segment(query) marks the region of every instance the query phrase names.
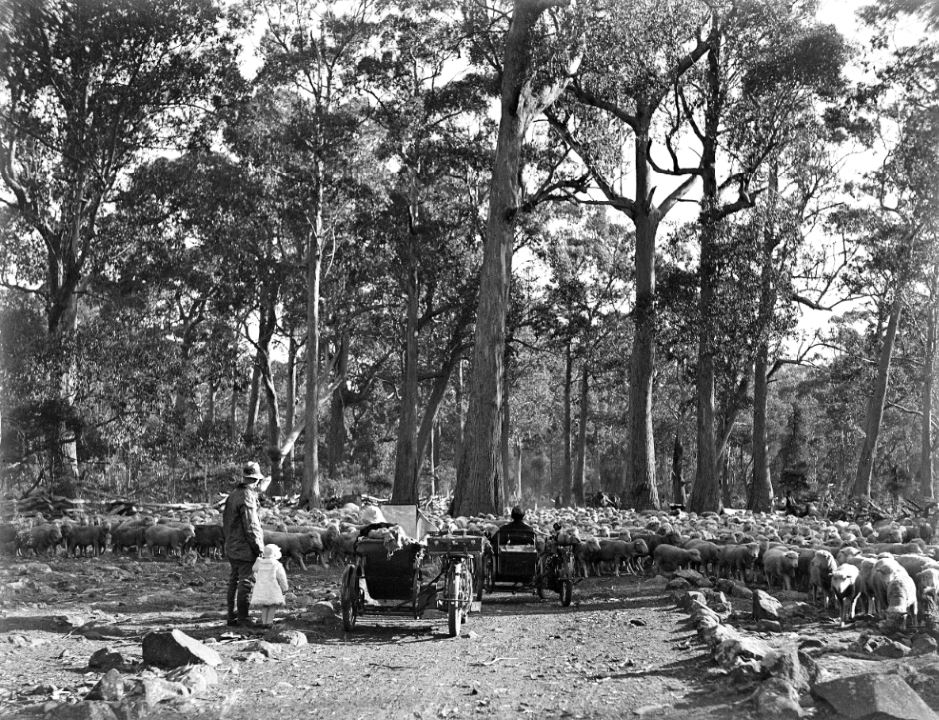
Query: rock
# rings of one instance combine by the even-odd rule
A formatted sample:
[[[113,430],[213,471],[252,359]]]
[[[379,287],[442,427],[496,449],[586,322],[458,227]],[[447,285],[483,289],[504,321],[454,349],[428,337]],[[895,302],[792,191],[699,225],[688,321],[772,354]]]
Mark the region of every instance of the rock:
[[[685,590],[693,586],[688,580],[680,577],[676,577],[666,583],[665,589],[670,590]]]
[[[218,684],[219,680],[217,672],[211,666],[205,665],[195,665],[176,669],[167,673],[166,679],[171,681],[178,682],[189,689],[193,695],[201,695],[207,692],[208,688],[213,685]]]
[[[308,641],[306,636],[303,632],[295,630],[280,629],[271,631],[264,636],[266,640],[272,643],[278,643],[296,646],[306,645]]]
[[[901,643],[884,636],[870,636],[866,634],[861,634],[855,642],[852,649],[858,652],[882,658],[893,659],[901,658],[910,654],[911,648]]]
[[[336,618],[336,613],[332,603],[325,601],[319,601],[310,607],[308,617],[311,622],[325,622]]]
[[[785,679],[779,678],[771,678],[761,684],[752,697],[752,701],[756,707],[760,718],[785,720],[799,718],[803,715],[799,700],[799,694],[795,687]]]
[[[270,642],[262,640],[257,640],[247,646],[246,650],[249,651],[259,652],[267,658],[276,659],[279,655],[279,650],[275,645]]]
[[[98,683],[90,690],[85,699],[90,700],[120,701],[124,694],[124,681],[119,671],[114,668],[110,668],[104,675]]]
[[[838,714],[851,720],[859,720],[876,717],[880,720],[939,720],[939,717],[903,679],[893,674],[861,674],[837,679],[813,685],[812,694],[822,699],[834,708]]]
[[[703,574],[691,569],[679,569],[673,574],[677,578],[681,578],[687,580],[693,587],[700,587],[711,586]]]
[[[66,615],[55,616],[55,621],[58,625],[75,628],[78,628],[86,624],[87,620],[83,615],[75,614],[66,614]]]
[[[633,714],[641,718],[670,709],[671,706],[663,704],[657,704],[653,705],[647,705],[632,709]]]
[[[939,648],[939,644],[935,638],[931,635],[926,633],[918,633],[912,637],[912,653],[919,655],[932,654],[937,652],[937,648]]]
[[[477,633],[476,632],[471,630],[463,634],[462,637],[465,639],[474,640],[478,638],[479,637]]]
[[[808,603],[799,601],[788,601],[782,603],[782,607],[780,613],[782,619],[789,619],[797,617],[806,618],[814,617],[818,615],[818,610]]]
[[[128,678],[124,688],[127,695],[139,700],[147,707],[151,708],[161,702],[181,697],[185,697],[191,694],[190,689],[179,682],[170,681],[160,677]]]
[[[757,624],[757,631],[764,632],[777,633],[782,632],[782,626],[778,621],[766,619],[760,619]]]
[[[752,596],[752,612],[755,620],[760,620],[765,619],[779,622],[781,618],[781,603],[773,596],[762,590],[755,590]]]
[[[17,567],[17,571],[19,575],[25,575],[48,574],[53,572],[51,568],[48,564],[37,562],[29,562]]]
[[[98,650],[92,654],[88,661],[88,665],[89,669],[98,670],[109,670],[113,668],[122,669],[128,667],[128,662],[121,653],[114,651],[106,647]]]
[[[819,669],[814,660],[792,644],[774,651],[771,655],[766,656],[762,663],[762,670],[773,677],[784,680],[796,690],[797,694],[809,690],[811,684],[817,680],[819,675]]]
[[[745,599],[750,599],[754,592],[745,586],[726,578],[717,579],[716,585],[717,589],[733,597]]]
[[[118,720],[117,716],[108,703],[101,701],[85,701],[75,704],[62,703],[57,705],[45,715],[53,720]]]
[[[730,638],[721,642],[714,652],[714,658],[723,667],[730,668],[742,661],[754,660],[761,667],[764,659],[774,653],[773,649],[765,642],[756,638],[744,636]]]
[[[221,665],[222,659],[217,652],[179,630],[174,630],[167,632],[152,632],[143,637],[143,659],[146,664],[170,668],[186,665],[203,663],[212,666]]]

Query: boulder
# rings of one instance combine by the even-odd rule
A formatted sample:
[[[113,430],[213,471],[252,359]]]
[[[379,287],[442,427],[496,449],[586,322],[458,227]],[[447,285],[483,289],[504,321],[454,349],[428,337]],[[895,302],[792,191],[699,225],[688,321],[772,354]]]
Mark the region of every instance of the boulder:
[[[905,657],[911,653],[911,648],[899,642],[880,635],[870,636],[866,634],[861,634],[855,642],[852,649],[860,653],[871,655],[877,657],[889,659],[896,659]]]
[[[76,704],[63,703],[56,706],[45,715],[52,720],[118,720],[117,716],[108,703],[101,701],[84,701]]]
[[[189,688],[178,682],[171,681],[160,677],[145,677],[141,678],[130,678],[125,680],[124,689],[128,700],[138,705],[142,705],[151,709],[161,702],[189,696],[191,692]]]
[[[308,615],[308,619],[313,622],[326,622],[336,618],[336,613],[332,603],[325,601],[319,601],[310,607]]]
[[[88,665],[89,669],[106,671],[113,668],[120,669],[125,669],[129,664],[127,660],[121,653],[106,647],[98,650],[92,654],[88,661]]]
[[[665,589],[670,590],[686,590],[692,587],[692,584],[686,579],[679,577],[675,577],[666,583]]]
[[[760,619],[757,623],[756,629],[760,632],[773,633],[777,633],[782,632],[782,626],[778,621],[766,619]]]
[[[674,572],[674,577],[685,579],[694,587],[710,587],[710,583],[705,576],[698,572],[689,568],[685,568],[683,569],[679,569]]]
[[[730,668],[741,662],[753,660],[761,667],[765,658],[774,654],[773,648],[765,642],[756,638],[745,636],[737,636],[721,642],[714,652],[714,658],[722,667]]]
[[[279,655],[280,651],[277,646],[268,641],[262,640],[256,640],[247,646],[246,650],[249,652],[259,652],[267,658],[276,659]]]
[[[206,664],[214,667],[221,664],[222,660],[219,654],[214,650],[179,630],[175,629],[168,632],[150,632],[143,639],[143,659],[146,664],[167,668],[172,668],[192,664]]]
[[[775,597],[762,590],[754,590],[752,597],[752,612],[755,620],[760,620],[765,619],[779,622],[781,618],[782,605]]]
[[[939,645],[936,639],[931,635],[927,633],[918,633],[912,637],[912,652],[918,655],[935,654]]]
[[[167,673],[166,679],[172,681],[177,682],[188,688],[193,695],[201,695],[205,693],[211,685],[216,685],[219,681],[218,675],[213,667],[206,665],[192,665],[194,666],[181,667]]]
[[[272,643],[279,643],[296,646],[306,645],[308,641],[306,636],[303,632],[296,630],[289,630],[283,629],[281,630],[273,630],[265,635],[265,639]]]
[[[760,684],[752,697],[752,701],[756,708],[758,717],[770,720],[788,720],[802,717],[803,713],[799,701],[799,694],[795,687],[785,679],[779,678],[772,678]]]
[[[111,667],[93,688],[86,695],[86,700],[120,701],[124,694],[124,680],[117,669]]]
[[[813,695],[823,700],[833,707],[837,714],[851,720],[862,720],[875,717],[879,720],[939,720],[939,717],[903,679],[893,674],[861,674],[815,684],[812,688]]]

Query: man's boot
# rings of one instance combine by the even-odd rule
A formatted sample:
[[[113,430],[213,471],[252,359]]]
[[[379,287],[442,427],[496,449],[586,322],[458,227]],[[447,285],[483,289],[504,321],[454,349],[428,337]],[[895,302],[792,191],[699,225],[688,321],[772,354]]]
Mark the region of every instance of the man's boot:
[[[237,598],[237,617],[236,624],[242,627],[257,628],[261,626],[249,616],[249,595],[247,591],[239,591]]]

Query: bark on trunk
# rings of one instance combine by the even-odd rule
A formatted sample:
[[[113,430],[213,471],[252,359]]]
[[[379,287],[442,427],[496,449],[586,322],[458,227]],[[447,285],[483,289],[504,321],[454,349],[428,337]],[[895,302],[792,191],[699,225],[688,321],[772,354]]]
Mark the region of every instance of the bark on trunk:
[[[586,358],[585,357],[581,374],[579,420],[577,447],[577,462],[574,470],[573,489],[573,495],[574,503],[579,506],[584,506],[585,502],[587,438],[587,425],[589,405],[589,370]]]
[[[680,434],[680,430],[676,430],[673,446],[671,468],[672,488],[673,502],[684,506],[687,501],[683,477],[683,459],[684,449]]]
[[[456,377],[454,386],[456,417],[455,442],[454,455],[454,467],[456,467],[462,452],[463,442],[464,415],[463,400],[463,360],[461,357],[457,365]]]
[[[49,479],[54,493],[70,497],[75,497],[79,475],[76,432],[69,419],[73,412],[75,376],[77,371],[75,366],[73,346],[77,330],[78,299],[74,289],[77,283],[73,284],[67,280],[56,280],[56,301],[49,315],[49,336],[56,355],[59,359],[51,371],[52,396],[57,400],[57,416],[47,431],[47,440],[49,451]]]
[[[887,326],[881,348],[877,374],[871,396],[868,402],[865,424],[865,436],[862,442],[856,474],[852,491],[853,496],[870,500],[873,465],[889,381],[889,375],[894,345],[903,305],[903,285],[896,288]]]
[[[343,462],[347,437],[345,422],[346,395],[347,389],[345,380],[348,370],[349,341],[347,333],[342,333],[337,351],[338,357],[336,364],[337,377],[342,381],[331,394],[330,407],[329,435],[327,446],[327,473],[334,478],[338,466]]]
[[[506,371],[503,379],[502,428],[500,447],[502,466],[501,478],[498,487],[498,502],[497,507],[504,508],[507,504],[510,470],[509,437],[511,433],[510,383],[508,373],[508,359],[506,359]]]
[[[637,209],[634,218],[636,237],[636,302],[634,310],[634,339],[629,371],[629,440],[627,444],[623,495],[625,506],[640,510],[659,508],[659,498],[656,484],[652,408],[656,328],[655,294],[656,290],[655,265],[655,241],[660,212],[647,201],[652,191],[648,154],[650,147],[648,119],[644,119],[636,132],[634,157],[636,172]]]
[[[764,234],[761,263],[761,285],[758,315],[760,336],[754,366],[754,387],[752,441],[753,475],[748,492],[747,508],[755,512],[772,512],[774,499],[767,446],[767,428],[769,349],[768,338],[777,298],[774,276],[773,252],[780,242],[776,230],[775,216],[778,193],[778,165],[773,161],[769,172],[767,225]]]
[[[307,253],[307,316],[305,418],[303,479],[301,489],[301,504],[310,507],[318,507],[321,501],[318,448],[319,438],[320,370],[320,343],[319,308],[322,265],[322,237],[323,171],[321,163],[317,159],[314,163],[313,174],[314,189],[311,212],[312,226]]]
[[[716,284],[718,280],[716,269],[717,242],[719,221],[716,212],[719,201],[716,171],[717,137],[720,108],[719,87],[719,36],[715,17],[711,33],[711,46],[707,55],[707,101],[700,167],[703,187],[700,218],[699,313],[698,321],[699,327],[696,378],[696,411],[697,462],[695,478],[689,508],[692,512],[721,511],[722,497],[717,474],[718,462],[715,434],[715,354],[716,324],[714,314]]]
[[[253,365],[246,412],[245,427],[243,437],[246,445],[251,445],[254,441],[256,437],[256,428],[260,402],[260,378],[261,374],[259,353],[256,351]]]
[[[394,485],[392,495],[392,502],[396,504],[413,504],[419,501],[419,466],[417,448],[418,341],[419,288],[416,267],[412,264],[407,283],[407,309],[404,344],[405,348],[398,430],[396,446],[396,459]],[[416,264],[416,259],[412,255],[411,260]]]
[[[297,360],[299,349],[298,344],[291,331],[288,342],[286,402],[285,413],[284,430],[286,435],[291,435],[295,429],[296,419],[297,393]],[[283,471],[284,489],[289,493],[293,492],[294,484],[294,471],[295,449],[293,444],[285,454]]]
[[[523,446],[520,438],[516,437],[515,442],[516,470],[515,476],[516,484],[515,490],[516,500],[519,504],[523,501],[522,486],[522,460]]]
[[[480,277],[480,290],[464,441],[457,470],[457,480],[452,509],[454,515],[496,513],[498,508],[497,487],[501,480],[500,446],[502,433],[502,402],[506,322],[515,227],[519,205],[520,155],[526,129],[535,112],[540,111],[531,89],[532,28],[549,3],[532,0],[516,0],[511,24],[506,35],[501,90],[501,116],[492,176],[485,248]]]
[[[935,492],[933,482],[932,399],[936,366],[937,328],[939,321],[939,264],[934,268],[931,285],[931,302],[928,310],[926,342],[924,352],[924,364],[921,400],[922,425],[921,430],[920,475],[920,494],[926,498],[935,498]]]

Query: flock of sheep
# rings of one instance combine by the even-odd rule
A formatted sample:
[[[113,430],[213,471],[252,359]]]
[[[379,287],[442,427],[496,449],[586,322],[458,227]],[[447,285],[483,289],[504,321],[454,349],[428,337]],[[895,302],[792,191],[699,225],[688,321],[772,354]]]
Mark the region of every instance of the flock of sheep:
[[[694,515],[597,508],[554,508],[530,511],[525,519],[535,528],[539,545],[552,537],[573,545],[579,575],[669,573],[685,568],[754,585],[806,592],[825,609],[835,606],[843,623],[851,620],[859,610],[905,625],[930,619],[939,607],[939,545],[932,545],[934,525],[925,519],[900,522],[887,520],[872,524],[768,514],[739,513]],[[111,552],[187,557],[222,558],[223,542],[218,509],[208,507],[193,513],[175,513],[175,517],[100,517],[84,522],[25,520],[0,525],[0,546],[7,554],[54,554],[61,548],[68,555],[100,555],[110,547]],[[304,511],[278,507],[260,509],[266,543],[278,544],[285,559],[294,561],[302,571],[310,560],[325,565],[350,560],[359,529],[380,519],[379,508],[349,504],[337,509]],[[438,516],[431,519],[439,532],[477,533],[492,536],[506,518]]]

